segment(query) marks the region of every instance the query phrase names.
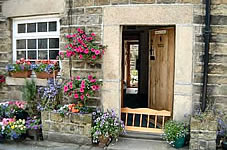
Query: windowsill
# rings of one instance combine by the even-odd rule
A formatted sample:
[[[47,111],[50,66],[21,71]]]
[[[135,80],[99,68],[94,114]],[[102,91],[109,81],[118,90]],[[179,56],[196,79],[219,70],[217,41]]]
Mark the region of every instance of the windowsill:
[[[27,79],[31,81],[33,79],[34,79],[35,82],[37,86],[46,86],[47,84],[47,79],[42,79],[32,78],[20,78],[6,77],[6,85],[25,85],[25,79]]]

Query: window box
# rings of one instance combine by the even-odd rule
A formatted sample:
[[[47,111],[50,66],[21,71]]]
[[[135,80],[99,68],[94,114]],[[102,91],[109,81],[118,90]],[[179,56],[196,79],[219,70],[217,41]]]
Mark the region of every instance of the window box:
[[[9,72],[9,75],[14,78],[27,78],[31,76],[32,72],[31,70],[26,71],[28,70],[24,71],[12,72]]]
[[[42,79],[55,78],[56,78],[57,74],[58,74],[58,70],[56,70],[52,73],[44,72],[34,72],[36,73],[36,77]]]

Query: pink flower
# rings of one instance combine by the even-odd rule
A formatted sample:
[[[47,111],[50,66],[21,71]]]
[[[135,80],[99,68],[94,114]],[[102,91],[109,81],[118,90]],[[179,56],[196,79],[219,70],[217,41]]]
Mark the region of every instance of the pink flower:
[[[80,98],[82,101],[84,99],[84,95],[81,95]]]
[[[83,93],[84,91],[84,89],[82,88],[80,88],[80,92]]]
[[[83,57],[83,55],[81,53],[79,56],[79,59],[82,59]]]
[[[93,83],[96,82],[96,79],[92,79],[92,80],[89,81]]]
[[[67,92],[68,90],[68,86],[64,86],[64,92]]]
[[[69,88],[72,89],[73,87],[73,85],[69,85]]]
[[[92,87],[93,92],[94,91],[96,90],[96,86],[94,84]]]
[[[94,39],[92,37],[88,37],[87,40],[90,41]]]
[[[96,34],[95,33],[91,33],[92,36],[96,36]]]
[[[96,59],[96,56],[94,55],[93,54],[92,59]]]
[[[78,99],[77,98],[79,97],[77,93],[75,93],[74,96],[74,98]]]
[[[90,49],[92,50],[90,51],[95,52],[95,49],[93,48]]]
[[[83,80],[82,79],[81,84],[85,84],[85,81]]]
[[[85,84],[81,84],[81,88],[85,89],[83,88],[85,88]]]
[[[99,55],[100,54],[100,50],[96,50],[95,53],[97,55]]]
[[[17,101],[16,100],[15,105],[17,105],[18,108],[22,108],[23,109],[25,104],[26,103],[21,101]]]
[[[88,80],[92,80],[93,79],[92,75],[88,75]]]
[[[89,97],[89,94],[87,92],[86,96]]]
[[[96,90],[99,90],[100,86],[99,88],[99,85],[96,85]]]
[[[77,76],[76,79],[79,80],[80,80],[80,76]]]
[[[2,121],[4,126],[5,126],[12,122],[15,122],[15,119],[13,118],[3,118],[3,120]]]
[[[89,53],[89,49],[87,49],[83,52],[86,54],[88,54]]]
[[[79,50],[81,49],[77,48],[74,50],[79,53],[81,51]]]

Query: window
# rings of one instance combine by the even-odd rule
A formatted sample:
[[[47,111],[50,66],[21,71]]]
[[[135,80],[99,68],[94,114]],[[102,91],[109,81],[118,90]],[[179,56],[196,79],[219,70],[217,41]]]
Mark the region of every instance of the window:
[[[58,55],[59,51],[59,45],[60,29],[59,18],[47,17],[36,17],[34,18],[31,17],[27,18],[17,18],[13,20],[13,57],[14,61],[15,61],[21,58],[26,58],[24,59],[32,61],[39,60],[55,60]]]

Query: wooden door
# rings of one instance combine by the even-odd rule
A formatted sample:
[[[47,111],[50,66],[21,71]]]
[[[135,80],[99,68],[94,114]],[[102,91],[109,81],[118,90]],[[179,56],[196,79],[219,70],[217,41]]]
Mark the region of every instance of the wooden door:
[[[166,29],[155,30],[151,31],[150,34],[150,59],[150,67],[149,71],[150,69],[149,83],[150,81],[149,89],[150,93],[149,94],[149,107],[156,110],[167,110],[172,112],[173,97],[173,93],[174,71],[174,38],[175,40],[174,32],[174,28],[164,28]]]

